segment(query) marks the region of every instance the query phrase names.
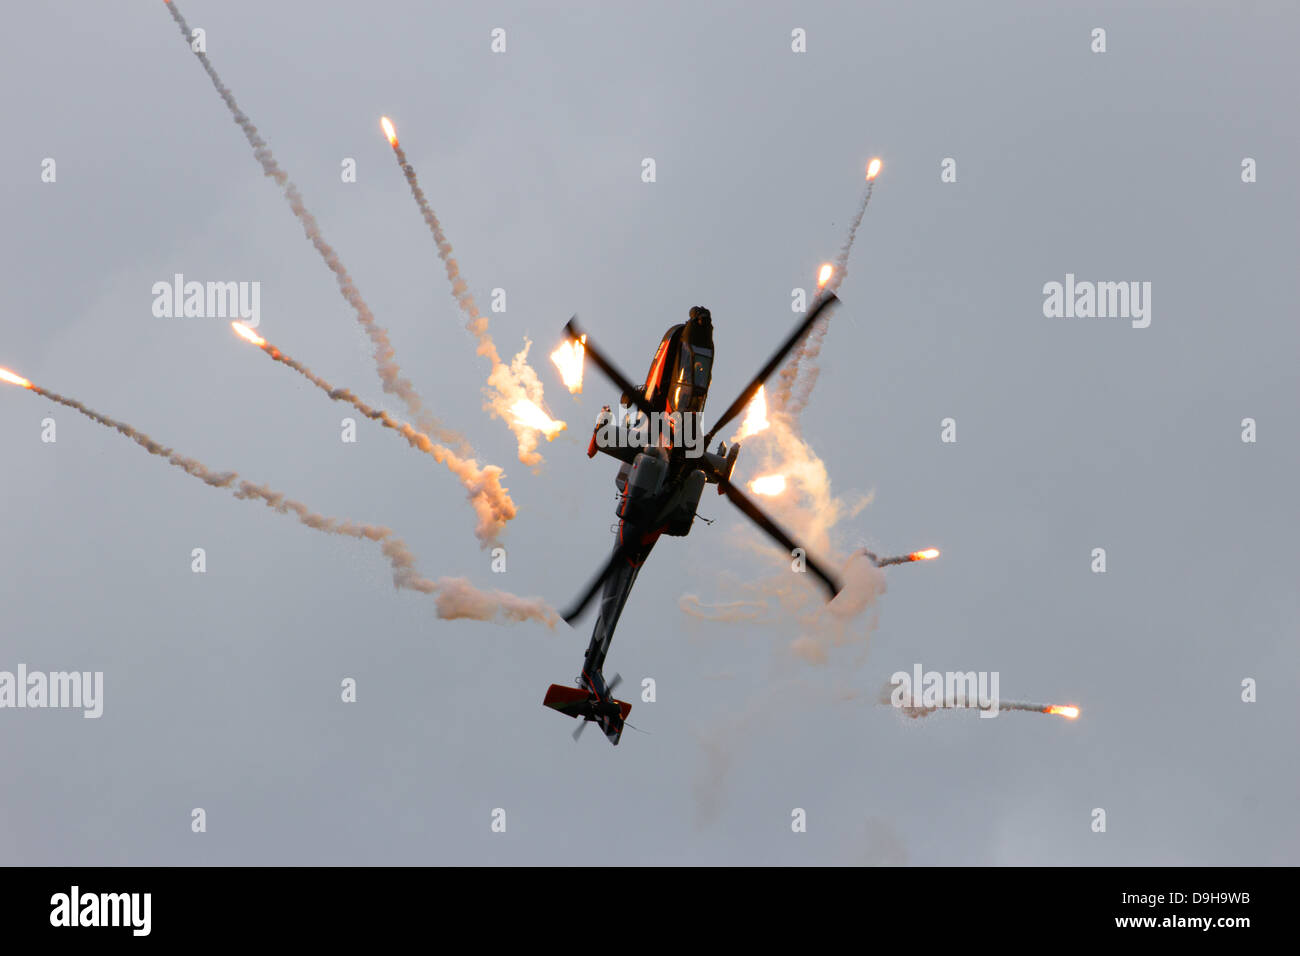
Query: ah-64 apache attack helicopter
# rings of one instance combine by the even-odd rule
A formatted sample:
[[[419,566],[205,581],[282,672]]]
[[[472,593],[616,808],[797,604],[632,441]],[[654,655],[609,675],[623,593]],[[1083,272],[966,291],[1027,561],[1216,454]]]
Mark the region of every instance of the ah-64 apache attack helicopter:
[[[599,611],[577,687],[550,685],[543,705],[583,721],[574,732],[575,741],[588,722],[597,722],[612,744],[618,745],[631,705],[612,696],[620,677],[606,683],[602,670],[617,622],[642,565],[661,535],[685,536],[691,529],[704,485],[710,483],[788,552],[800,547],[731,481],[740,445],[720,441],[715,453],[707,450],[715,435],[747,406],[764,383],[822,313],[839,302],[832,292],[822,296],[700,442],[699,424],[710,384],[714,350],[711,316],[708,308],[692,307],[688,323],[675,325],[664,334],[643,386],[635,387],[583,333],[574,318],[564,328],[569,339],[584,346],[585,354],[622,392],[621,405],[629,409],[622,421],[607,405],[602,409],[588,449],[588,458],[600,451],[622,461],[615,481],[619,492],[617,543],[605,565],[563,616],[571,625],[601,591]],[[832,598],[841,590],[838,580],[809,557],[805,567],[822,581]]]

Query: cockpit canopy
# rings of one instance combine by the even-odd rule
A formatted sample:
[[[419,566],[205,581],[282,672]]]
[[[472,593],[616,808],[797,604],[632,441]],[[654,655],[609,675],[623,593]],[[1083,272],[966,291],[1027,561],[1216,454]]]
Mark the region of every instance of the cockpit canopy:
[[[670,328],[663,339],[647,377],[644,396],[666,412],[702,412],[710,383],[714,355],[711,316],[707,308],[693,307],[687,323]]]
[[[670,397],[670,411],[699,412],[703,409],[711,379],[711,371],[713,359],[713,350],[700,345],[693,346],[683,343],[680,347],[676,382]]]

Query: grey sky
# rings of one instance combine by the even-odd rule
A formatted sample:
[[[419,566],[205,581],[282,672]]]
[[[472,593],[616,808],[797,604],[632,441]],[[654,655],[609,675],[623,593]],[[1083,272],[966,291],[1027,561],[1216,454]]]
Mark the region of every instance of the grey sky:
[[[338,441],[343,408],[235,339],[220,319],[153,319],[151,285],[174,275],[262,282],[262,333],[329,379],[389,408],[352,313],[160,4],[23,4],[8,11],[0,78],[6,306],[0,364],[131,424],[215,468],[231,468],[329,513],[393,526],[429,573],[565,602],[603,559],[614,519],[613,463],[583,454],[597,408],[615,397],[590,367],[581,400],[570,399],[545,358],[573,312],[631,375],[642,376],[663,330],[699,303],[712,308],[718,349],[710,409],[718,414],[791,325],[790,293],[838,250],[870,155],[886,163],[856,245],[804,427],[840,494],[873,493],[870,507],[837,529],[843,548],[944,549],[936,563],[890,569],[865,664],[854,649],[817,668],[791,656],[789,628],[696,622],[676,609],[682,592],[725,600],[724,569],[745,580],[772,567],[736,542],[742,518],[709,492],[690,538],[662,541],[640,576],[606,667],[658,685],[616,750],[540,706],[546,686],[575,676],[590,630],[438,621],[430,598],[397,591],[372,545],[325,536],[195,481],[110,432],[18,389],[0,389],[0,668],[104,670],[104,715],[0,709],[0,862],[29,864],[370,863],[1296,863],[1300,843],[1297,732],[1297,434],[1295,6],[1287,4],[905,4],[656,4],[554,12],[539,5],[186,2],[219,72],[296,183],[431,407],[505,470],[520,514],[506,532],[510,572],[493,575],[456,481],[396,437],[362,421],[357,445]],[[390,114],[482,309],[496,286],[509,294],[491,329],[504,356],[530,337],[552,412],[569,423],[536,475],[516,461],[513,435],[479,409],[484,377],[430,239],[377,125]],[[941,713],[914,723],[872,703],[887,675],[918,663],[935,670],[999,670],[1003,697],[1079,703],[1081,719]],[[1152,323],[1043,317],[1043,284],[1065,278],[1152,282]],[[791,808],[808,810],[808,833],[791,834]],[[1107,574],[1089,572],[1092,548],[1107,548]],[[342,678],[358,680],[358,703],[339,702]],[[489,53],[491,28],[507,30],[507,53]],[[190,833],[191,808],[207,810],[208,833]],[[207,549],[208,573],[190,573],[193,547]],[[507,809],[507,833],[489,832],[492,808]],[[1258,420],[1258,443],[1241,443],[1242,418]],[[1089,52],[1092,28],[1106,28],[1108,52]],[[952,416],[959,441],[942,445],[939,420]],[[356,158],[359,182],[340,182],[343,157]],[[1241,182],[1242,157],[1258,161],[1258,183]],[[42,158],[57,160],[58,183],[40,182]],[[808,31],[808,53],[789,51],[794,27]],[[58,421],[58,443],[39,441],[45,416]],[[658,182],[641,183],[641,159],[656,158]],[[956,158],[958,182],[940,183],[943,158]],[[1246,677],[1259,681],[1257,704],[1239,700]],[[1106,808],[1107,833],[1090,831],[1092,808]]]

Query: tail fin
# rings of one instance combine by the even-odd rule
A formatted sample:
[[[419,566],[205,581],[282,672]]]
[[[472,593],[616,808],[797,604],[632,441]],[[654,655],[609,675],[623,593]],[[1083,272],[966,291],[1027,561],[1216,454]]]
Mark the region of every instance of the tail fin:
[[[617,745],[632,704],[612,698],[602,700],[584,689],[553,684],[549,687],[543,702],[545,706],[571,717],[596,722],[612,744]]]
[[[543,701],[544,705],[571,717],[579,717],[585,715],[589,706],[589,692],[580,688],[551,684]]]

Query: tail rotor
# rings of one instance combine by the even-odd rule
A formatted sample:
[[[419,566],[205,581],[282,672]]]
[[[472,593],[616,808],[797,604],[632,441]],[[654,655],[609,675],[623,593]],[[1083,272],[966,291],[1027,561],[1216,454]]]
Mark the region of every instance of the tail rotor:
[[[620,673],[616,673],[606,687],[606,699],[612,699],[612,695],[617,686],[623,681]],[[589,717],[580,722],[571,736],[575,744],[579,740],[588,723],[593,722]]]

